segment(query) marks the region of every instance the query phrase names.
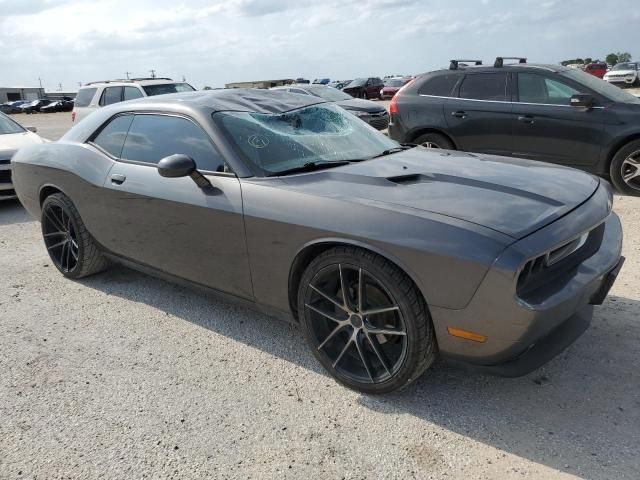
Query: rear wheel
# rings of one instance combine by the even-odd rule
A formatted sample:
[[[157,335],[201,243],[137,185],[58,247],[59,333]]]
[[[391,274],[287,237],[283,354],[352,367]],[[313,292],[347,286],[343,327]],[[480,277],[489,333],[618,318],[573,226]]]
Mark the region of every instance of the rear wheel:
[[[329,373],[346,386],[365,393],[386,393],[403,387],[419,377],[435,360],[436,348],[431,321],[424,301],[410,278],[395,266],[383,258],[365,250],[349,247],[336,247],[323,253],[312,261],[302,277],[298,294],[298,310],[307,341],[314,354]]]
[[[87,230],[77,210],[69,198],[60,192],[47,197],[43,203],[41,223],[43,238],[50,257],[57,269],[65,276],[71,278],[81,278],[102,271],[108,266],[108,262]]]
[[[427,133],[418,137],[414,142],[419,145],[429,148],[452,150],[456,148],[449,139],[443,135],[438,133]]]
[[[616,188],[621,192],[629,195],[640,196],[640,140],[635,140],[622,147],[615,155],[612,160],[610,167],[610,173],[611,179]]]

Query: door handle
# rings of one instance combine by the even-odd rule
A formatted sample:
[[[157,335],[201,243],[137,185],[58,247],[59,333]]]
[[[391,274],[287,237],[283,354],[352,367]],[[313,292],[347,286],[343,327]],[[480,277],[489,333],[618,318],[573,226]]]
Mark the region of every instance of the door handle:
[[[451,114],[453,117],[460,118],[465,118],[467,117],[467,113],[464,111],[453,111],[455,112],[451,112]]]
[[[534,124],[535,122],[535,120],[533,116],[527,115],[523,115],[525,116],[518,116],[518,121],[523,123],[530,124]]]
[[[112,184],[119,185],[123,184],[126,179],[126,176],[121,174],[114,174],[111,176],[111,180]]]

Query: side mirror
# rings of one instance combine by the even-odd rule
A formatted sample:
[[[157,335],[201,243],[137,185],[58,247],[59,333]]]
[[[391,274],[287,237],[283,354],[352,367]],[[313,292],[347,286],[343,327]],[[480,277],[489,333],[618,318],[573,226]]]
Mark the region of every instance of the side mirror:
[[[570,101],[570,105],[573,107],[586,109],[590,109],[593,107],[594,99],[591,95],[585,94],[576,94],[571,97]]]
[[[168,178],[175,178],[188,176],[202,189],[207,189],[212,187],[212,186],[208,179],[205,177],[197,170],[195,162],[192,158],[187,155],[181,154],[174,154],[160,160],[157,166],[158,172],[161,176]]]
[[[164,177],[171,178],[184,177],[189,175],[196,170],[196,165],[194,160],[189,156],[182,154],[175,154],[161,159],[157,166],[159,174]]]
[[[25,126],[26,130],[31,131],[29,132],[37,133],[37,127],[33,126]]]

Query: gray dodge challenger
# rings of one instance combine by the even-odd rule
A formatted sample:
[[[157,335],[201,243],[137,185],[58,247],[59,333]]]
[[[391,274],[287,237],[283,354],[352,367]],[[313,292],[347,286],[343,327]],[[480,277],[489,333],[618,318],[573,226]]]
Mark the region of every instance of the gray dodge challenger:
[[[64,276],[75,279],[99,272],[115,262],[233,298],[270,315],[299,323],[313,354],[331,375],[348,387],[367,393],[386,393],[404,386],[419,377],[439,356],[460,365],[509,377],[533,371],[572,343],[589,326],[594,306],[602,303],[622,266],[622,228],[612,208],[612,190],[606,181],[582,172],[545,163],[399,145],[346,111],[319,98],[276,91],[219,90],[152,97],[108,106],[87,117],[57,142],[26,147],[13,156],[13,180],[21,203],[41,222],[43,241],[54,264]]]

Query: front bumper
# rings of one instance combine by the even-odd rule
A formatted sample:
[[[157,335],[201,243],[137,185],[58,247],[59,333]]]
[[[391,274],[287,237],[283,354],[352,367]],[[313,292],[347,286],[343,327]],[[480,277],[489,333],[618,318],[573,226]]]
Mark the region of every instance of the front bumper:
[[[496,261],[467,306],[459,310],[431,307],[432,318],[441,354],[452,361],[476,365],[486,369],[513,371],[520,375],[537,368],[575,340],[585,330],[571,327],[575,323],[583,325],[583,321],[574,321],[577,314],[584,320],[589,305],[602,303],[621,267],[622,228],[616,213],[607,213],[606,188],[601,186],[591,199],[561,219],[510,246]],[[568,232],[578,232],[590,230],[603,221],[605,226],[600,249],[569,272],[571,276],[553,285],[552,293],[534,303],[523,301],[516,293],[518,265],[524,257],[536,252],[544,252],[566,237]],[[487,337],[484,343],[470,341],[449,335],[448,326],[477,333]],[[560,349],[549,349],[544,356],[535,352],[545,352],[544,342],[556,336],[550,342]],[[538,360],[520,360],[525,354]],[[509,369],[503,366],[510,363]]]
[[[385,111],[378,113],[368,113],[357,115],[359,118],[378,130],[383,130],[387,128],[389,124],[389,114]]]
[[[635,82],[637,77],[627,78],[629,77],[615,77],[613,78],[604,78],[604,80],[610,83],[614,84],[618,84],[631,85]]]

